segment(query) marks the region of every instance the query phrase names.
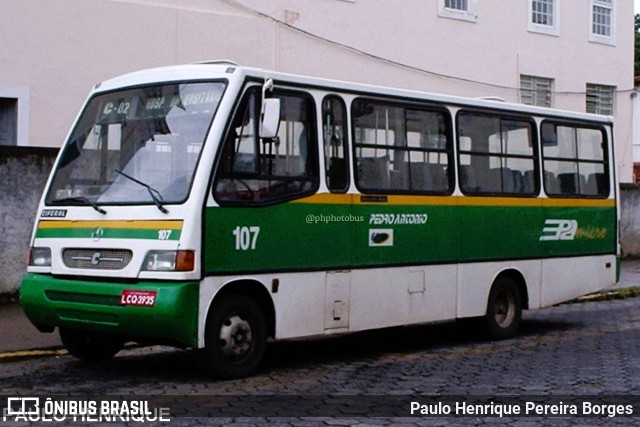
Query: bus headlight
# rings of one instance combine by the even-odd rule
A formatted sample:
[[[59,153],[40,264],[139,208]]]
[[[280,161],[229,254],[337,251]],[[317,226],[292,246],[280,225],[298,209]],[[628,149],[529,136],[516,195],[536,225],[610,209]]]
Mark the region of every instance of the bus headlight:
[[[29,262],[29,266],[44,267],[51,267],[51,252],[50,248],[46,247],[32,247],[30,253]]]
[[[170,251],[155,250],[148,252],[142,266],[142,271],[193,271],[195,266],[195,255],[194,251],[184,251],[186,250]]]

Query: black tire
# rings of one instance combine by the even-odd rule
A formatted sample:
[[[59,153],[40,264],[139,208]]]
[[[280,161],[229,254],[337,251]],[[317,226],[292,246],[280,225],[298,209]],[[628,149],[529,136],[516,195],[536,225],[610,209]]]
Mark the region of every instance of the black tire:
[[[487,333],[490,339],[500,340],[513,337],[516,333],[521,321],[522,315],[522,297],[516,282],[510,277],[504,276],[497,278],[492,287],[488,298],[486,314],[484,318]]]
[[[198,351],[198,360],[202,368],[211,376],[221,379],[234,379],[249,376],[257,370],[263,358],[267,343],[267,332],[266,317],[260,306],[252,299],[243,295],[232,295],[222,299],[214,304],[208,317],[205,332],[205,348]]]
[[[59,333],[62,343],[71,355],[85,362],[98,362],[108,360],[112,358],[123,348],[124,344],[123,340],[116,336],[102,333],[63,328],[60,328]]]

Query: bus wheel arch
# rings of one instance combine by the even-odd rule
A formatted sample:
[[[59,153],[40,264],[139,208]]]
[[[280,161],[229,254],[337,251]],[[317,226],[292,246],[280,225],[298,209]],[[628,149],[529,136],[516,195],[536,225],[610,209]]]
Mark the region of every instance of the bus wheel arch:
[[[487,304],[486,313],[484,317],[485,328],[487,333],[490,338],[498,340],[512,338],[515,334],[520,324],[522,315],[522,310],[528,307],[528,294],[525,280],[521,273],[516,270],[505,270],[498,275],[493,282],[487,300]]]
[[[500,277],[507,276],[513,280],[518,288],[520,295],[522,299],[522,309],[529,309],[529,295],[527,285],[527,283],[523,274],[520,270],[514,268],[510,268],[502,271],[498,274],[494,280],[494,284]]]
[[[262,361],[266,348],[268,336],[274,336],[275,328],[275,312],[271,298],[266,290],[261,284],[251,281],[238,281],[229,283],[219,291],[210,305],[205,326],[205,346],[197,352],[198,360],[203,370],[212,376],[222,379],[231,379],[249,376],[257,370]]]
[[[232,281],[225,284],[215,295],[209,307],[207,318],[211,315],[211,309],[217,301],[230,295],[235,294],[245,295],[247,297],[254,300],[260,306],[264,313],[267,321],[267,333],[269,337],[275,337],[275,329],[276,325],[275,314],[275,307],[272,298],[267,289],[263,284],[257,280],[243,280]]]

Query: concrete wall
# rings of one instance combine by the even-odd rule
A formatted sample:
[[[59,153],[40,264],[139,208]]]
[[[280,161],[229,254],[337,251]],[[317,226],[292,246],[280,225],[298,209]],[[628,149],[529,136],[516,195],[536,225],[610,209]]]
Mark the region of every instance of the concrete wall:
[[[620,227],[622,251],[625,257],[640,257],[640,186],[625,185],[621,190],[620,195],[621,222]]]
[[[11,147],[0,146],[0,294],[16,292],[20,279],[26,271],[29,245],[38,203],[49,173],[56,156],[58,149]]]

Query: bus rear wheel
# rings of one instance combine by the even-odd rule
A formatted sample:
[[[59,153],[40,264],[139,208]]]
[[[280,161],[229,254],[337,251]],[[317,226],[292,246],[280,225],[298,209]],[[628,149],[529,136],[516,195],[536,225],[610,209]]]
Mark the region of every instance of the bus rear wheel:
[[[490,338],[498,340],[510,338],[514,336],[520,324],[522,315],[522,297],[516,282],[510,277],[504,276],[498,278],[494,283],[491,289],[488,300],[485,321],[486,330]]]
[[[220,379],[232,379],[245,377],[254,373],[258,368],[266,351],[267,337],[266,317],[260,306],[252,299],[243,295],[231,295],[215,303],[207,321],[205,332],[205,348],[199,351],[198,358],[203,369],[210,375]]]
[[[124,345],[123,340],[116,336],[108,334],[65,328],[60,327],[59,333],[62,343],[71,355],[85,362],[98,362],[111,359],[122,349]]]

